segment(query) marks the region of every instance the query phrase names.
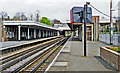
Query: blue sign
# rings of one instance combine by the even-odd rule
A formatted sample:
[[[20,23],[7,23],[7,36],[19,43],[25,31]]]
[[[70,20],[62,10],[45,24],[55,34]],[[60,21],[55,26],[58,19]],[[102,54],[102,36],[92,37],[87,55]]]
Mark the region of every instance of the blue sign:
[[[113,27],[111,27],[111,30],[113,30]]]

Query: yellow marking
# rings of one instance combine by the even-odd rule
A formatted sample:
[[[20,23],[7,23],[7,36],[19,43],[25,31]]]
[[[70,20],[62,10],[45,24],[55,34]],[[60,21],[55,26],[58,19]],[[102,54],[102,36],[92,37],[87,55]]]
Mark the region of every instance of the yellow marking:
[[[80,56],[84,58],[89,57],[87,56]]]

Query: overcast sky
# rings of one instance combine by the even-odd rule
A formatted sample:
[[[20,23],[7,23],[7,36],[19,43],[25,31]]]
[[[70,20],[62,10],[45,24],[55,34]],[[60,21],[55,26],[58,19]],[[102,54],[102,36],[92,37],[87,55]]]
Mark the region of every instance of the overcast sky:
[[[58,19],[63,22],[66,22],[66,20],[70,20],[70,9],[75,6],[84,6],[85,2],[89,2],[88,1],[94,6],[98,9],[107,14],[109,14],[109,10],[110,0],[98,0],[100,1],[96,0],[0,0],[0,12],[2,11],[7,12],[9,16],[14,16],[16,12],[23,12],[21,11],[25,12],[26,15],[35,14],[36,10],[39,10],[40,12],[40,16],[43,17],[48,17],[50,19],[56,19],[54,18]],[[104,15],[102,15],[93,9],[93,13],[94,17],[96,15],[100,15],[101,17]],[[119,0],[113,0],[113,7],[117,5]],[[117,16],[117,10],[114,12],[113,13],[113,17],[114,15]],[[116,8],[118,7],[114,8],[115,9],[118,9]]]

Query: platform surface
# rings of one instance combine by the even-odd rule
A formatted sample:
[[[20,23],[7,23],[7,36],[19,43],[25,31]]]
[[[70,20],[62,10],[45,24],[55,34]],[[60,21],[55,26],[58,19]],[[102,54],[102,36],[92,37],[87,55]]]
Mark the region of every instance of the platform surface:
[[[78,40],[77,38],[73,37],[71,37],[71,38],[67,43],[59,55],[56,60],[49,69],[48,71],[112,71],[115,69],[107,63],[102,59],[100,57],[100,47],[102,46],[104,47],[109,46],[111,46],[104,43],[98,41],[92,42],[94,41],[87,41],[87,48],[88,54],[87,52],[87,57],[83,57],[83,43],[79,41]],[[63,62],[64,63],[68,65],[66,67],[66,65],[64,66]],[[63,65],[61,65],[62,63]]]
[[[59,36],[55,36],[53,37],[43,38],[30,40],[20,41],[10,41],[0,42],[0,50],[3,49],[15,46],[20,45],[21,45],[34,42],[38,41],[42,41],[48,39],[55,38]]]
[[[5,42],[0,42],[0,49],[3,48],[16,45],[28,42],[29,41],[7,41]]]

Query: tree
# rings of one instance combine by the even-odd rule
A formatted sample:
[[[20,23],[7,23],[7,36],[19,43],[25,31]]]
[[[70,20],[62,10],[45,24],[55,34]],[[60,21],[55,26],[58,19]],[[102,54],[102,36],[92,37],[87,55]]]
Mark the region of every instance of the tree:
[[[0,12],[0,14],[3,21],[6,17],[8,17],[8,14],[5,12]]]
[[[43,18],[39,21],[42,23],[49,25],[51,25],[51,24],[50,20],[46,17],[41,17]]]
[[[30,14],[30,20],[33,20],[33,14]]]
[[[39,22],[40,12],[38,9],[36,12],[35,18],[36,16],[36,21]]]
[[[53,24],[61,24],[60,20],[54,19],[53,22]]]
[[[26,17],[25,12],[17,12],[15,16],[14,15],[13,20],[27,20],[27,15]]]

